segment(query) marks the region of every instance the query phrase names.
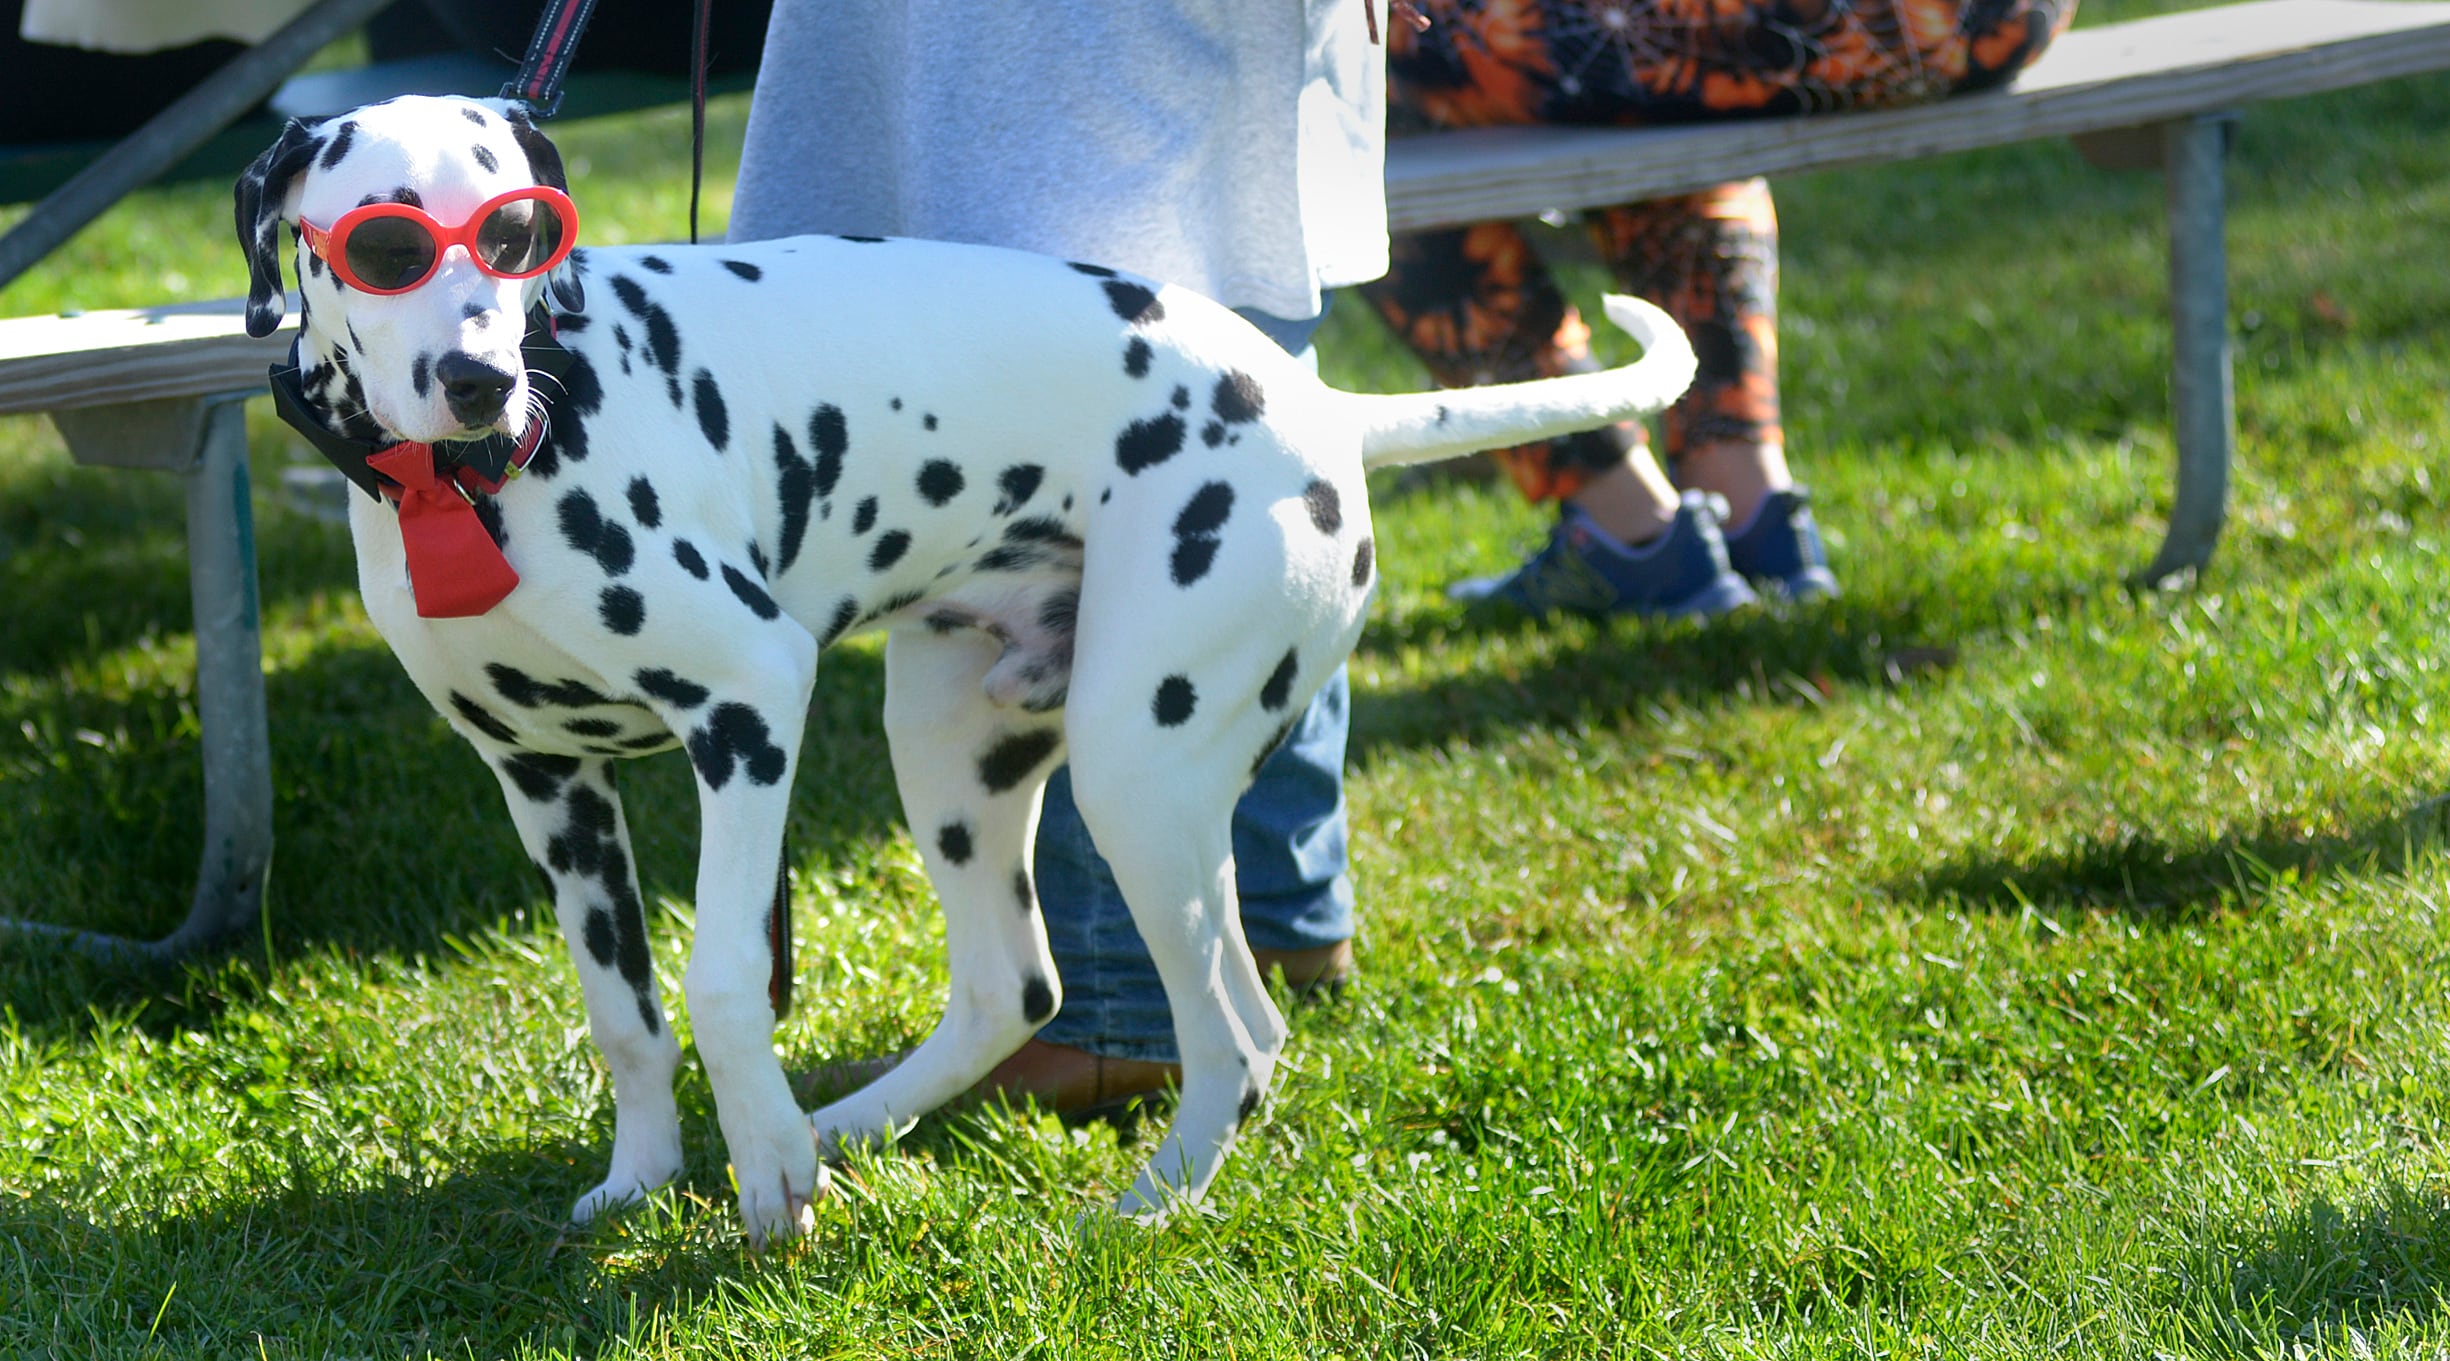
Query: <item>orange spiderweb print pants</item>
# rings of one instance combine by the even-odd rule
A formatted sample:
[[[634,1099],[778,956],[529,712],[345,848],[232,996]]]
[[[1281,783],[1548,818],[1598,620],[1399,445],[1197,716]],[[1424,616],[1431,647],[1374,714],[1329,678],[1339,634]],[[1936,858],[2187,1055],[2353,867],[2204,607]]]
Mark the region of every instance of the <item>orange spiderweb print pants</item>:
[[[1421,34],[1393,24],[1388,59],[1393,130],[1531,123],[1637,124],[1897,106],[2003,83],[2039,55],[2073,15],[2076,0],[1415,0],[1432,24]],[[1691,195],[1593,211],[1586,224],[1618,287],[1658,304],[1687,329],[1701,363],[1694,386],[1662,419],[1667,457],[1720,444],[1782,445],[1776,374],[1777,221],[1767,185],[1754,179]],[[1519,227],[1494,222],[1395,238],[1390,273],[1361,291],[1445,386],[1520,380],[1590,367],[1589,332]],[[1639,430],[1593,432],[1499,454],[1520,490],[1535,500],[1572,496],[1593,474],[1622,462]]]

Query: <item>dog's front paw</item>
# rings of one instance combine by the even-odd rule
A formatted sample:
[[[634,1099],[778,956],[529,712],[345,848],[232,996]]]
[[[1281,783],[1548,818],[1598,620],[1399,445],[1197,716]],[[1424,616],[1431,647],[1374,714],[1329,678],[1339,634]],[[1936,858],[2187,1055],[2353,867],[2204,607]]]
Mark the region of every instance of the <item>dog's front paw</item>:
[[[607,1179],[581,1196],[572,1209],[570,1218],[573,1225],[586,1226],[604,1214],[640,1202],[672,1180],[672,1175],[652,1178],[621,1177],[616,1175]]]
[[[771,1242],[794,1238],[813,1228],[813,1203],[830,1192],[830,1172],[819,1159],[813,1132],[804,1121],[794,1119],[791,1126],[798,1137],[784,1136],[754,1151],[733,1150],[733,1167],[743,1224],[751,1249],[761,1249]]]

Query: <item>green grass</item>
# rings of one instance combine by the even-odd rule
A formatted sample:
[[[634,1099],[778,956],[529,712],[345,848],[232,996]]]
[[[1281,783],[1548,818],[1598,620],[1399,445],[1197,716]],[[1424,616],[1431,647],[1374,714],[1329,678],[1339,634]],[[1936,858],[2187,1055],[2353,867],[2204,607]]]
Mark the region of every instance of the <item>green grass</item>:
[[[345,539],[269,492],[290,441],[260,414],[255,439],[279,835],[268,965],[214,961],[165,982],[127,978],[21,942],[0,951],[0,1356],[1517,1356],[2438,1357],[2450,1341],[2450,1006],[2445,1000],[2450,671],[2441,594],[2450,480],[2449,82],[2434,79],[2253,111],[2231,176],[2241,451],[2230,532],[2196,589],[2136,598],[2117,583],[2155,544],[2169,469],[2157,179],[2095,172],[2053,144],[1782,184],[1789,428],[1849,591],[1829,608],[1688,626],[1484,623],[1443,601],[1444,580],[1505,565],[1540,532],[1538,514],[1500,493],[1446,484],[1381,498],[1384,598],[1357,658],[1353,796],[1366,975],[1341,1003],[1299,1012],[1282,1095],[1219,1180],[1213,1214],[1152,1235],[1075,1226],[1126,1183],[1146,1144],[999,1114],[930,1120],[896,1151],[854,1164],[805,1246],[757,1260],[740,1247],[704,1079],[683,1074],[689,1176],[676,1195],[586,1234],[559,1221],[607,1151],[611,1110],[567,963],[483,769],[416,697],[360,614]],[[0,422],[0,911],[144,932],[176,921],[193,877],[197,744],[176,483],[72,468],[47,426]],[[793,824],[802,1001],[779,1041],[794,1067],[908,1042],[933,1020],[942,980],[938,924],[884,771],[876,649],[854,644],[828,660]],[[0,298],[11,313],[239,292],[220,186],[149,193]],[[686,120],[663,114],[562,130],[597,237],[680,232]],[[627,790],[668,990],[686,949],[693,806],[686,771],[667,759],[637,765]],[[1408,388],[1418,375],[1350,310],[1326,334],[1329,373],[1346,386]],[[718,108],[717,147],[737,140],[737,101]]]

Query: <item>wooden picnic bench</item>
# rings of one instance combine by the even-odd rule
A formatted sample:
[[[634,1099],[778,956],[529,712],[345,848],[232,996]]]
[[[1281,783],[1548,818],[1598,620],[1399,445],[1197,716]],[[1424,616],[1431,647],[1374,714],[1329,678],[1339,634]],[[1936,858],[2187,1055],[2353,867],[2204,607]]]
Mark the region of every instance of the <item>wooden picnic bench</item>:
[[[1388,156],[1389,217],[1398,230],[1531,216],[1693,191],[1728,179],[1881,163],[2057,136],[2162,167],[2168,178],[2176,487],[2167,538],[2138,579],[2156,586],[2207,564],[2221,528],[2234,435],[2223,235],[2222,163],[2239,106],[2450,68],[2450,4],[2399,0],[2251,0],[2210,9],[2072,31],[2009,87],[1913,109],[1648,129],[1528,128],[1443,133],[1397,140]],[[169,938],[144,944],[43,927],[97,950],[166,960],[255,929],[271,847],[271,802],[242,403],[263,390],[265,367],[287,351],[290,330],[260,341],[245,338],[236,303],[0,321],[0,413],[48,412],[79,463],[175,470],[186,476],[206,792],[206,844],[188,919]]]

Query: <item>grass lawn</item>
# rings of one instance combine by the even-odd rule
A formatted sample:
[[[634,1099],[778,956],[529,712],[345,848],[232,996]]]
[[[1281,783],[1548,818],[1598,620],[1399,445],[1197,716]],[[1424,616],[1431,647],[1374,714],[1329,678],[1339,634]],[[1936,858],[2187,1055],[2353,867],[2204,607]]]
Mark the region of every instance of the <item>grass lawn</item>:
[[[2053,144],[1783,182],[1787,420],[1848,592],[1827,607],[1688,625],[1489,622],[1445,601],[1444,581],[1505,566],[1538,537],[1541,515],[1496,489],[1388,486],[1378,509],[1386,589],[1358,655],[1352,784],[1365,978],[1339,1002],[1298,1012],[1282,1093],[1219,1180],[1210,1213],[1153,1235],[1079,1227],[1145,1156],[1135,1136],[998,1112],[929,1120],[896,1150],[851,1164],[806,1244],[756,1260],[741,1247],[706,1084],[683,1070],[689,1172],[676,1193],[585,1233],[561,1222],[608,1152],[611,1107],[557,934],[484,769],[417,697],[360,613],[345,534],[286,506],[276,473],[302,457],[265,408],[252,416],[279,835],[266,964],[215,960],[163,981],[125,977],[23,942],[0,948],[0,1357],[1367,1356],[2439,1357],[2450,1351],[2449,622],[2441,597],[2450,487],[2450,80],[2419,80],[2251,111],[2230,177],[2241,463],[2220,555],[2194,589],[2138,598],[2118,583],[2156,544],[2170,468],[2158,178],[2095,171]],[[156,934],[185,910],[201,814],[179,490],[172,479],[73,468],[47,424],[0,422],[0,912]],[[859,641],[828,658],[792,825],[801,999],[778,1044],[795,1068],[910,1042],[934,1020],[943,984],[939,926],[885,769],[878,647]],[[243,292],[220,184],[143,194],[0,297],[9,314]],[[687,200],[685,111],[558,128],[596,241],[678,235]],[[668,996],[686,951],[695,807],[685,766],[670,756],[634,765],[626,791]],[[1342,309],[1322,341],[1333,380],[1385,390],[1421,381],[1357,308]],[[711,216],[723,215],[743,105],[716,107]]]

